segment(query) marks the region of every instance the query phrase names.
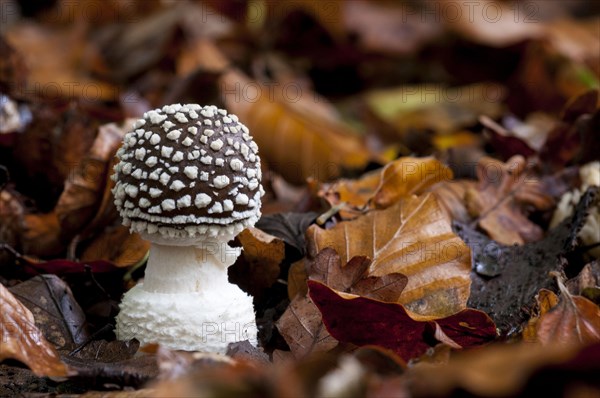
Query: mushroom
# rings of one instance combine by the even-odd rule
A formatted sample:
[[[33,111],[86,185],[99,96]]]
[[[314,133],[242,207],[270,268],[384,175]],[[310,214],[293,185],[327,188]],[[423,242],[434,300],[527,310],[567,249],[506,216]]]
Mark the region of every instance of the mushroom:
[[[170,349],[193,350],[223,353],[230,342],[249,340],[253,345],[257,345],[257,330],[252,298],[235,285],[228,282],[227,268],[238,258],[241,249],[229,247],[228,242],[246,227],[253,226],[260,217],[261,198],[264,193],[261,183],[261,169],[257,146],[246,127],[235,116],[213,106],[173,104],[147,112],[124,137],[122,146],[117,153],[120,162],[115,165],[113,178],[116,182],[113,191],[115,204],[125,225],[152,243],[144,279],[124,295],[116,321],[116,335],[121,341],[136,337],[142,343],[158,343]]]

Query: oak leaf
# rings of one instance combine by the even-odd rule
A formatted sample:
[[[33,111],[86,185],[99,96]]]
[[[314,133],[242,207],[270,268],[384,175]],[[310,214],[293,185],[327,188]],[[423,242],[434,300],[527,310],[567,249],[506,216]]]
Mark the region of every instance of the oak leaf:
[[[408,278],[408,282],[398,301],[408,309],[422,315],[444,317],[465,309],[469,294],[470,282],[470,250],[459,237],[453,233],[450,219],[432,194],[426,194],[419,197],[412,197],[401,200],[387,209],[372,211],[354,220],[342,222],[327,231],[313,225],[307,230],[307,237],[309,254],[314,258],[318,252],[327,247],[333,248],[340,256],[343,264],[356,256],[366,256],[373,260],[369,268],[369,276],[381,276],[394,273],[405,274]]]
[[[0,347],[0,361],[9,358],[17,359],[29,366],[34,373],[40,377],[45,376],[63,377],[71,374],[66,365],[62,363],[55,349],[44,337],[41,332],[35,325],[33,314],[8,291],[4,286],[0,283],[0,324],[2,335]]]
[[[491,238],[503,244],[509,245],[514,243],[521,244],[541,239],[543,232],[541,228],[526,217],[526,207],[531,206],[539,210],[549,210],[554,204],[553,199],[545,192],[542,182],[528,173],[526,160],[520,156],[514,156],[505,163],[494,159],[485,157],[480,160],[477,166],[478,185],[476,189],[471,189],[467,192],[466,199],[467,207],[471,215],[476,218],[477,224],[489,234]]]

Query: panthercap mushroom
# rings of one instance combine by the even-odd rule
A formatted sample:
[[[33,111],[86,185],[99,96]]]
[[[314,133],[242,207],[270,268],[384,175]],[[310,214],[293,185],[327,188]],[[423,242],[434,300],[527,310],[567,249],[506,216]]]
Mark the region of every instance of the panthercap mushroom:
[[[235,261],[240,251],[226,244],[246,227],[253,226],[259,218],[262,194],[260,160],[257,147],[248,130],[236,116],[214,106],[187,105],[175,104],[147,112],[125,136],[117,155],[120,161],[115,167],[114,201],[125,225],[152,243],[144,280],[124,295],[117,321],[116,332],[119,339],[138,338],[142,343],[155,342],[172,349],[197,350],[224,352],[228,343],[247,339],[256,344],[256,327],[251,297],[227,281],[227,267]]]

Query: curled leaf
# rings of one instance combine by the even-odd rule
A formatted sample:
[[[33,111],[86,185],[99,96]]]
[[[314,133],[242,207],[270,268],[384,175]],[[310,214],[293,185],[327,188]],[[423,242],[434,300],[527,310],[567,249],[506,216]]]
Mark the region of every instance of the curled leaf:
[[[1,330],[0,361],[9,358],[17,359],[29,366],[34,373],[40,377],[44,376],[63,377],[70,373],[66,365],[62,363],[55,349],[44,337],[40,330],[35,326],[33,314],[8,291],[4,286],[0,284],[0,326]]]

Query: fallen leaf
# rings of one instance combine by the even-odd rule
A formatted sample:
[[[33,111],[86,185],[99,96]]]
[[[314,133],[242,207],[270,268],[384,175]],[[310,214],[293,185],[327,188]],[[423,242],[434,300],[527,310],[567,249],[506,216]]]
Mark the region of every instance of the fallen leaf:
[[[318,309],[310,298],[306,297],[296,296],[292,301],[285,312],[276,323],[277,328],[285,339],[295,357],[300,358],[312,353],[328,351],[336,347],[338,344],[336,340],[330,336],[321,319],[321,315]]]
[[[428,191],[433,193],[442,207],[443,207],[452,219],[454,221],[466,222],[470,221],[470,216],[466,207],[465,204],[466,195],[470,190],[475,189],[475,182],[468,180],[453,180],[451,181],[442,181],[432,186]]]
[[[19,88],[26,94],[35,93],[35,96],[42,98],[47,97],[53,100],[61,98],[82,98],[86,100],[104,100],[108,101],[117,97],[117,88],[108,83],[93,79],[81,65],[81,55],[85,46],[83,31],[79,29],[53,29],[47,26],[30,22],[17,24],[6,32],[7,41],[22,55],[29,70],[29,74],[26,87]]]
[[[256,227],[265,232],[281,239],[287,244],[296,249],[302,257],[305,253],[305,234],[307,229],[317,218],[318,214],[313,212],[308,212],[304,213],[281,213],[263,216],[257,223]]]
[[[383,210],[372,211],[354,220],[342,222],[327,231],[312,225],[307,232],[308,247],[309,255],[314,258],[318,252],[327,247],[335,249],[344,264],[357,256],[366,256],[373,260],[369,269],[369,276],[381,276],[393,273],[399,273],[408,276],[408,282],[398,301],[408,309],[421,315],[442,317],[453,314],[465,308],[469,293],[470,250],[452,231],[450,219],[432,194],[426,194],[419,197],[406,198]]]
[[[371,260],[365,257],[354,257],[346,264],[342,266],[340,256],[331,248],[325,248],[312,260],[308,261],[308,273],[310,280],[314,280],[320,282],[337,291],[349,293],[382,301],[391,302],[397,302],[408,281],[407,276],[397,273],[385,274],[381,276],[368,276],[368,272]]]
[[[433,339],[437,324],[442,328],[447,337],[462,347],[469,347],[483,344],[492,340],[496,337],[495,325],[485,313],[470,309],[464,310],[449,317],[433,320],[429,318],[415,316],[406,311],[402,305],[395,303],[386,303],[362,297],[341,295],[319,282],[309,280],[309,294],[323,316],[323,322],[332,336],[341,342],[350,343],[360,346],[367,345],[375,345],[390,349],[406,361],[421,355],[431,346],[427,342]]]
[[[323,197],[333,206],[345,204],[354,208],[357,214],[366,208],[387,208],[400,199],[408,197],[414,194],[418,195],[424,192],[433,185],[439,182],[452,179],[452,171],[447,167],[432,157],[417,158],[413,157],[404,157],[386,164],[382,169],[368,173],[357,180],[351,180],[343,179],[331,184],[323,184],[319,195]]]
[[[409,387],[408,395],[418,397],[439,397],[474,396],[483,397],[534,396],[541,391],[560,392],[560,396],[577,396],[568,394],[568,386],[580,383],[587,386],[597,385],[589,375],[597,373],[600,356],[599,345],[583,348],[553,345],[545,347],[524,343],[514,343],[512,344],[494,344],[475,350],[460,352],[452,356],[448,364],[441,366],[433,364],[419,364],[409,369],[405,382]],[[593,388],[591,396],[597,395]]]
[[[528,321],[522,332],[523,337],[523,341],[530,342],[536,342],[536,330],[540,317],[552,309],[559,302],[558,296],[552,291],[545,289],[541,289],[535,298],[536,304],[535,309],[536,315],[532,316]]]
[[[297,295],[304,296],[307,294],[307,287],[306,282],[308,279],[308,275],[307,273],[304,259],[298,261],[293,263],[290,267],[288,271],[288,299],[293,300]]]
[[[285,257],[285,245],[283,241],[256,228],[251,227],[246,229],[236,237],[243,247],[242,255],[236,261],[228,270],[230,283],[236,283],[240,288],[254,297],[261,296],[267,288],[271,287],[277,280],[280,273],[280,265]]]
[[[127,227],[121,226],[107,228],[84,249],[78,262],[87,264],[96,263],[100,260],[110,263],[118,267],[128,267],[139,263],[145,259],[148,254],[150,247],[150,242],[143,239],[136,233],[130,233]],[[97,269],[93,272],[99,272]]]
[[[547,140],[540,152],[540,157],[545,167],[551,170],[556,170],[570,164],[582,164],[598,159],[593,148],[600,122],[599,90],[589,90],[571,99],[563,108],[561,114],[561,119],[550,132]]]
[[[571,294],[562,281],[559,275],[557,281],[560,291],[560,301],[549,311],[541,315],[536,327],[536,336],[538,341],[544,345],[566,345],[571,344],[586,345],[600,341],[600,308],[594,303],[584,297]]]
[[[325,181],[339,176],[343,169],[363,169],[372,156],[356,133],[341,123],[334,123],[330,120],[322,119],[314,114],[305,114],[293,105],[292,89],[283,93],[287,100],[282,102],[275,96],[269,95],[273,89],[281,91],[281,87],[265,86],[251,80],[238,70],[230,70],[221,77],[222,95],[228,110],[236,114],[249,129],[271,169],[281,175],[288,181],[295,184],[304,184],[307,178],[312,177],[320,181]],[[295,148],[295,151],[281,151],[281,148]],[[300,92],[296,95],[310,95],[310,93]]]
[[[124,131],[113,124],[100,127],[91,147],[83,159],[78,163],[70,177],[66,180],[64,189],[54,210],[60,222],[62,236],[68,240],[90,222],[96,213],[104,192],[106,179],[112,170],[107,169],[122,141]]]
[[[525,212],[526,205],[541,210],[549,210],[554,204],[553,199],[545,193],[543,183],[528,171],[526,160],[520,156],[516,156],[503,163],[494,159],[485,157],[480,160],[477,166],[478,185],[476,189],[467,190],[466,203],[470,214],[475,217],[477,224],[489,234],[491,238],[503,244],[509,245],[515,243],[519,244],[539,240],[543,235],[542,228],[527,219]]]
[[[26,214],[23,219],[21,239],[21,246],[24,253],[43,257],[57,255],[63,250],[65,245],[60,238],[60,224],[57,216],[54,212],[46,214]]]
[[[25,207],[23,199],[17,192],[13,192],[9,190],[0,188],[0,241],[12,247],[17,247],[22,233],[23,215],[24,217]],[[12,255],[6,253],[0,250],[0,265],[12,260]]]
[[[33,314],[10,293],[4,286],[0,283],[0,306],[2,310],[0,314],[0,323],[2,334],[2,344],[0,344],[0,361],[9,358],[17,359],[25,364],[39,377],[62,377],[67,376],[71,373],[65,364],[60,359],[55,349],[44,337],[41,331],[36,327]]]
[[[71,350],[88,339],[90,335],[87,329],[85,315],[73,296],[70,289],[65,282],[53,275],[45,275],[32,278],[10,288],[11,293],[23,303],[33,314],[35,318],[35,324],[48,340],[59,349]]]
[[[511,335],[520,331],[522,322],[528,319],[535,295],[543,288],[554,290],[555,285],[548,272],[562,270],[560,258],[568,255],[575,248],[578,232],[586,220],[588,209],[595,200],[598,188],[590,188],[579,203],[573,216],[551,230],[543,240],[519,246],[504,246],[463,225],[455,224],[455,230],[472,250],[473,264],[471,292],[468,303],[469,307],[484,311],[492,318],[503,335]]]
[[[311,279],[325,284],[334,289],[380,300],[393,302],[397,301],[407,282],[406,276],[396,273],[379,276],[368,276],[368,270],[371,261],[365,257],[355,257],[342,267],[340,256],[332,248],[326,248],[317,254],[314,259],[297,263],[308,275]],[[307,279],[298,282],[298,292],[293,296],[292,301],[282,316],[277,322],[277,327],[296,357],[303,357],[310,353],[327,351],[337,345],[332,343],[329,336],[322,323],[320,314],[312,301],[306,295],[308,290]]]
[[[438,134],[450,134],[476,124],[481,113],[495,118],[501,114],[501,102],[506,95],[505,88],[499,85],[482,83],[468,86],[456,87],[448,87],[440,85],[407,86],[370,92],[366,96],[366,100],[370,107],[379,117],[395,127],[399,136],[403,138],[413,130],[421,131],[430,130]]]

